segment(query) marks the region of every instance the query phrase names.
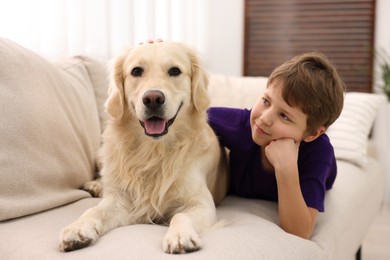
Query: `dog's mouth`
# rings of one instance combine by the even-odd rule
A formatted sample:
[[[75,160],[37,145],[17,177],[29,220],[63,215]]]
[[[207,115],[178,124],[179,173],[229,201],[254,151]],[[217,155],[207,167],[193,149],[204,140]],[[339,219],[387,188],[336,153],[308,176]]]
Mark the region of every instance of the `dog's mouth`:
[[[145,135],[150,136],[154,138],[157,138],[166,135],[168,132],[169,127],[173,124],[183,104],[184,103],[181,103],[174,117],[168,120],[158,116],[152,116],[147,119],[147,120],[143,121],[139,120],[140,123],[144,130]]]

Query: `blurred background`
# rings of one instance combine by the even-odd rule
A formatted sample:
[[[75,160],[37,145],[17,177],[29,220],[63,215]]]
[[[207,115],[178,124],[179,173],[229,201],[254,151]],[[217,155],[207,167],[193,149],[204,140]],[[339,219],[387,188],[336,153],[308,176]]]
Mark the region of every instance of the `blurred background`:
[[[142,42],[149,38],[159,38],[184,42],[197,49],[209,69],[232,75],[241,74],[242,64],[244,4],[244,0],[97,0],[0,0],[0,36],[8,38],[47,57],[54,57],[79,54],[89,55],[104,59],[109,59],[118,54],[125,48]]]
[[[333,60],[347,86],[349,91],[373,92],[381,82],[378,66],[375,62],[375,54],[378,50],[390,52],[390,31],[388,27],[390,23],[390,1],[386,0],[33,0],[0,0],[0,36],[10,39],[48,58],[55,58],[80,54],[108,60],[118,54],[125,48],[139,43],[149,38],[159,38],[184,42],[197,49],[208,69],[213,72],[234,76],[248,75],[255,76],[268,76],[273,68],[296,54],[308,51],[322,51]]]

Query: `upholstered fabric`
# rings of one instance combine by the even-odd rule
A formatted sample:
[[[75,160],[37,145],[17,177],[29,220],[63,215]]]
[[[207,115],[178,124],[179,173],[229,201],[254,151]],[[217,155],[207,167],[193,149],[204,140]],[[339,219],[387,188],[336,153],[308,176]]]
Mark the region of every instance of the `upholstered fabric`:
[[[209,77],[209,85],[208,89],[211,97],[211,106],[225,106],[237,108],[246,108],[250,109],[258,100],[262,95],[266,88],[268,77],[236,77],[228,76],[217,74],[211,74]]]
[[[353,259],[354,254],[360,246],[366,232],[378,211],[383,193],[383,176],[378,165],[373,159],[369,159],[364,170],[352,164],[341,161],[339,165],[340,169],[340,174],[333,189],[328,192],[326,200],[327,212],[319,214],[315,232],[311,240],[306,240],[286,233],[278,226],[277,215],[277,204],[273,202],[232,197],[227,197],[217,208],[218,218],[223,225],[211,231],[202,237],[203,247],[200,251],[180,256],[180,259],[209,259],[282,260],[286,259],[293,260],[319,260],[323,259],[336,260]],[[59,252],[57,248],[58,236],[60,229],[75,220],[87,209],[97,204],[100,199],[83,199],[83,200],[45,212],[5,222],[0,222],[0,251],[6,259],[22,259],[26,256],[30,259],[137,259],[172,259],[171,255],[165,254],[162,250],[162,239],[168,227],[156,225],[137,225],[121,227],[113,230],[104,235],[92,246],[75,252],[67,253]],[[369,168],[371,173],[366,173]]]
[[[5,259],[23,259],[26,255],[30,260],[57,259],[129,259],[156,260],[171,259],[176,257],[165,253],[162,249],[162,240],[168,227],[157,225],[134,225],[117,228],[104,235],[94,244],[87,248],[73,252],[67,253],[60,252],[57,247],[58,239],[58,233],[61,228],[77,218],[87,209],[97,204],[98,199],[85,199],[78,202],[35,215],[29,216],[4,223],[0,223],[0,251]],[[326,253],[312,241],[306,240],[287,234],[279,228],[276,222],[276,204],[271,202],[259,202],[255,200],[248,200],[232,197],[224,200],[218,209],[218,218],[227,221],[225,227],[215,229],[202,237],[203,247],[200,251],[184,255],[180,255],[180,259],[219,259],[224,260],[235,259],[256,260],[263,259],[270,260],[277,259],[302,260],[325,259]],[[12,234],[8,239],[7,234]]]
[[[335,150],[335,155],[337,159],[348,161],[360,166],[364,166],[367,162],[367,147],[370,131],[371,131],[380,106],[386,102],[386,99],[384,95],[368,93],[347,92],[345,97],[344,106],[341,114],[334,124],[329,127],[327,133]]]
[[[384,189],[384,176],[381,167],[377,161],[367,156],[367,161],[365,166],[361,167],[346,161],[338,160],[338,175],[332,189],[327,192],[325,202],[326,213],[319,214],[312,240],[327,253],[327,259],[334,260],[353,259],[352,252],[356,252],[361,245],[367,231],[379,211],[383,199]]]
[[[105,108],[104,104],[108,96],[108,90],[109,80],[108,76],[109,66],[106,65],[107,61],[93,59],[89,57],[83,56],[78,56],[74,57],[81,60],[85,66],[93,88],[95,96],[96,104],[98,112],[101,129],[103,131],[106,121],[108,117],[105,112]]]
[[[72,59],[55,65],[10,41],[1,38],[0,43],[0,173],[0,220],[18,217],[59,206],[89,196],[87,193],[78,189],[84,182],[92,178],[94,170],[94,157],[100,143],[100,126],[93,87],[84,64],[78,59]]]

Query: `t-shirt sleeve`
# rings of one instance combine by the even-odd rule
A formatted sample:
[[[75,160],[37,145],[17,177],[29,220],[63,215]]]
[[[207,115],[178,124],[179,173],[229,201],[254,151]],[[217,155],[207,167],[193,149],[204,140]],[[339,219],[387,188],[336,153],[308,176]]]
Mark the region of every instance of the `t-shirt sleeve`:
[[[327,190],[331,188],[335,179],[337,172],[336,162],[333,148],[329,141],[328,137],[325,135],[310,143],[305,143],[303,148],[300,151],[298,165],[300,177],[300,182],[302,194],[308,207],[315,208],[321,212],[325,211],[325,194]]]
[[[208,115],[209,123],[212,128],[216,134],[221,144],[229,149],[234,149],[239,147],[244,146],[250,141],[251,134],[246,132],[250,131],[250,111],[246,109],[229,108],[217,107],[212,107],[208,109]]]

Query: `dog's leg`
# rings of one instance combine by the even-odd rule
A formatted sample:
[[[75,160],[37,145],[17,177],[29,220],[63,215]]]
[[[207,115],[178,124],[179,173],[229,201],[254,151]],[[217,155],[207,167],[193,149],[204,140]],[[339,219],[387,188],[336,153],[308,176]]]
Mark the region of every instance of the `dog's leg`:
[[[93,197],[102,197],[103,193],[103,186],[101,178],[100,170],[102,169],[102,161],[100,158],[100,156],[97,156],[95,164],[95,179],[87,182],[82,185],[81,189],[86,191],[90,193]]]
[[[207,189],[208,194],[205,200],[200,202],[196,206],[189,208],[185,211],[174,215],[170,223],[168,231],[163,240],[163,250],[167,253],[174,254],[185,253],[195,251],[201,249],[201,241],[199,235],[216,223],[216,210],[210,193]]]
[[[99,205],[89,209],[77,220],[62,230],[60,236],[60,242],[59,247],[61,251],[72,251],[86,247],[96,241],[99,236],[116,227],[124,225],[131,224],[125,210],[120,205],[118,200],[113,197],[109,197],[102,200]]]

